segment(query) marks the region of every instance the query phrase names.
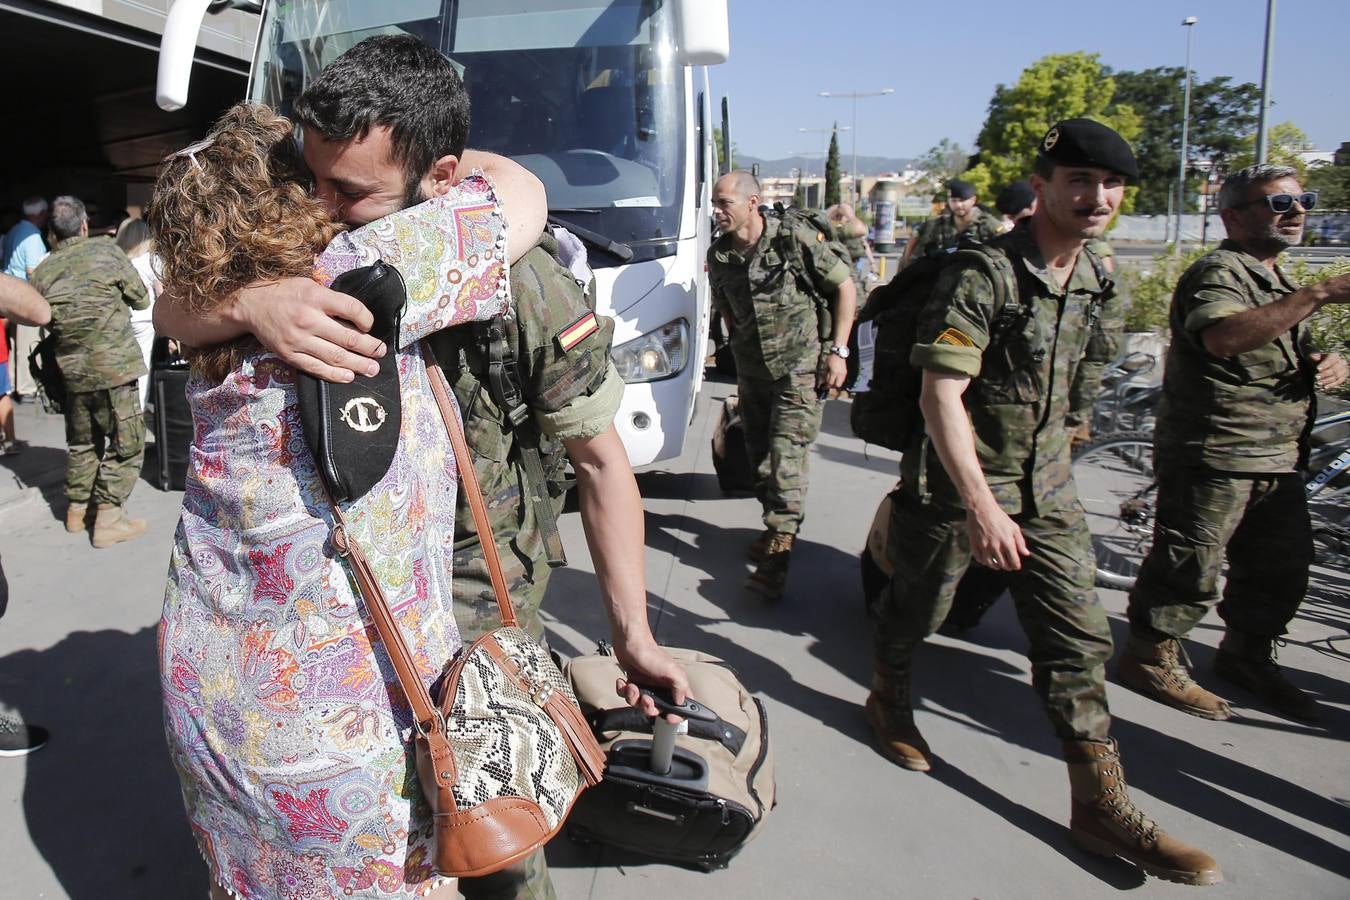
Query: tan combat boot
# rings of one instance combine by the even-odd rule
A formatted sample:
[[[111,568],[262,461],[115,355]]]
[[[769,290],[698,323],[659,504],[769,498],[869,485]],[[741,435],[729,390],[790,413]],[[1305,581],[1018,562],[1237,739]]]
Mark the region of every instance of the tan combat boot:
[[[71,501],[68,506],[65,519],[65,528],[68,533],[79,533],[87,530],[90,519],[89,513],[90,509],[88,502],[79,502]]]
[[[783,533],[774,533],[758,566],[746,581],[746,588],[770,600],[777,600],[781,598],[785,587],[795,535]]]
[[[1117,668],[1117,678],[1122,684],[1144,695],[1198,717],[1214,720],[1227,720],[1233,715],[1227,701],[1197,684],[1189,675],[1188,660],[1183,661],[1184,651],[1178,640],[1170,638],[1157,642],[1131,634],[1127,641]]]
[[[1078,846],[1095,855],[1121,858],[1154,877],[1190,885],[1207,885],[1222,882],[1222,873],[1216,861],[1206,853],[1170,837],[1135,807],[1129,796],[1116,742],[1068,741],[1063,744],[1071,788],[1070,836]]]
[[[1309,723],[1320,722],[1319,705],[1307,694],[1286,679],[1275,661],[1274,639],[1256,637],[1228,630],[1221,642],[1214,665],[1216,675],[1254,694],[1283,716]]]
[[[866,701],[864,711],[866,719],[873,732],[882,755],[900,767],[911,771],[928,772],[931,768],[929,746],[915,725],[910,695],[908,673],[887,673],[878,668],[874,670],[872,690]]]
[[[747,558],[751,561],[757,563],[761,562],[766,554],[769,546],[776,532],[771,529],[766,528],[762,533],[753,540],[747,549]]]
[[[138,538],[146,532],[147,524],[145,520],[127,518],[122,508],[111,504],[98,504],[92,540],[93,547],[101,549],[110,547],[118,543]]]

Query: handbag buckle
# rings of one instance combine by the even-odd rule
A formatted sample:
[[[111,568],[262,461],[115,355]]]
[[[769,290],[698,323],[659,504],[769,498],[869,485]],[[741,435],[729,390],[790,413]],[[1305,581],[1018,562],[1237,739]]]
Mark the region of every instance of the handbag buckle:
[[[554,688],[547,680],[541,678],[529,659],[524,653],[518,652],[508,657],[516,666],[520,678],[531,699],[538,707],[543,708],[554,693]]]
[[[350,547],[344,522],[336,522],[330,533],[330,541],[334,549],[341,558],[347,558],[350,553]]]
[[[441,710],[438,708],[434,710],[432,721],[441,734],[445,734],[447,730],[444,716]],[[416,732],[421,738],[426,739],[429,733],[428,727],[423,725],[414,715],[413,722],[413,727]]]

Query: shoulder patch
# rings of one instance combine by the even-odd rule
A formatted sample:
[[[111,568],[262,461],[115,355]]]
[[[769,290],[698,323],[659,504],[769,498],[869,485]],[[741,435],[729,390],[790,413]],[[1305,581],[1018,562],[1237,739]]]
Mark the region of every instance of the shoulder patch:
[[[953,327],[948,327],[939,334],[933,343],[965,347],[976,347],[975,342],[963,332]]]
[[[569,351],[600,328],[594,312],[588,312],[580,318],[564,328],[555,335],[561,349],[565,352]]]

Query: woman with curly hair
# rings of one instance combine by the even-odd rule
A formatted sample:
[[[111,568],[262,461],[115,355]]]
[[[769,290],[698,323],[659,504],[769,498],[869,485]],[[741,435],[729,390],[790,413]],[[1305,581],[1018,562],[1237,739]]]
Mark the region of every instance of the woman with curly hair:
[[[212,895],[257,898],[429,896],[438,886],[429,853],[432,827],[413,767],[411,720],[382,647],[365,625],[359,596],[329,544],[333,510],[302,434],[297,405],[297,371],[249,337],[226,345],[188,350],[193,372],[187,387],[195,434],[159,635],[166,732],[192,828],[214,879]],[[473,174],[443,195],[346,233],[311,195],[289,122],[260,105],[241,104],[228,111],[207,139],[170,157],[160,174],[149,210],[165,286],[191,310],[205,315],[245,285],[308,274],[326,283],[344,271],[382,259],[400,268],[408,291],[395,352],[402,402],[398,448],[387,474],[364,496],[344,508],[349,527],[368,553],[428,685],[461,644],[451,611],[451,561],[457,476],[417,339],[444,327],[497,314],[508,302],[504,223],[493,187]]]

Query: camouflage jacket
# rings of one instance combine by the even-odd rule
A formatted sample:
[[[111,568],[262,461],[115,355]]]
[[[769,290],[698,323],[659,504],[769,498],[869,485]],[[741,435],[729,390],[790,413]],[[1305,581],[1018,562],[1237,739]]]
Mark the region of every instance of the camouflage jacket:
[[[781,242],[777,240],[783,220],[774,215],[764,216],[764,231],[755,247],[746,252],[735,249],[730,235],[723,234],[709,248],[706,260],[715,308],[729,315],[732,323],[731,344],[738,372],[750,377],[777,379],[796,372],[815,370],[823,344],[816,311],[818,299],[832,300],[839,286],[850,278],[851,268],[839,245],[808,225],[798,225],[793,236],[798,243],[805,272],[795,272],[793,262],[780,251]]]
[[[1216,358],[1204,348],[1201,331],[1228,316],[1267,305],[1297,290],[1281,270],[1271,271],[1229,239],[1195,263],[1182,275],[1173,297],[1170,313],[1172,339],[1169,347],[1154,442],[1159,460],[1232,472],[1289,472],[1306,463],[1306,429],[1315,412],[1314,367],[1308,355],[1312,348],[1306,323],[1301,323],[1263,346],[1228,358]]]
[[[918,258],[956,246],[960,238],[965,237],[975,242],[984,243],[1003,233],[1001,221],[984,210],[977,207],[974,220],[964,229],[959,228],[950,209],[944,209],[941,214],[923,224],[916,239],[917,243],[911,258]]]
[[[848,258],[854,263],[866,258],[867,252],[865,238],[861,236],[854,236],[848,233],[846,226],[837,224],[833,226],[834,240],[841,244],[848,253]]]
[[[622,396],[623,383],[610,361],[613,321],[594,314],[593,297],[557,259],[557,241],[546,232],[537,245],[511,266],[512,310],[522,393],[541,437],[540,444],[557,511],[563,503],[562,473],[566,460],[561,441],[595,436],[610,426]],[[517,444],[521,431],[509,427],[504,413],[494,402],[487,387],[489,363],[471,324],[436,333],[431,339],[432,347],[454,390],[464,418],[465,431],[499,548],[518,554],[531,573],[547,556],[528,497]],[[478,535],[463,491],[456,510],[455,549],[459,551],[478,545]]]
[[[56,336],[56,360],[69,391],[77,393],[115,388],[138,378],[147,371],[131,326],[130,309],[146,309],[150,302],[144,283],[124,252],[108,237],[85,238],[76,236],[61,241],[33,272],[32,284],[51,305],[51,330]]]
[[[970,262],[946,267],[920,317],[911,360],[915,367],[972,378],[964,396],[983,473],[1001,507],[1009,514],[1043,512],[1064,506],[1075,498],[1070,465],[1070,433],[1066,424],[1071,384],[1084,361],[1107,362],[1116,356],[1124,313],[1109,281],[1101,282],[1087,253],[1080,253],[1067,285],[1061,290],[1045,264],[1029,228],[1022,227],[988,242],[991,249],[1008,254],[1016,283],[1002,309],[995,310],[994,287],[985,273]],[[925,441],[923,451],[902,456],[902,478],[945,505],[960,506],[960,498],[929,443]]]

